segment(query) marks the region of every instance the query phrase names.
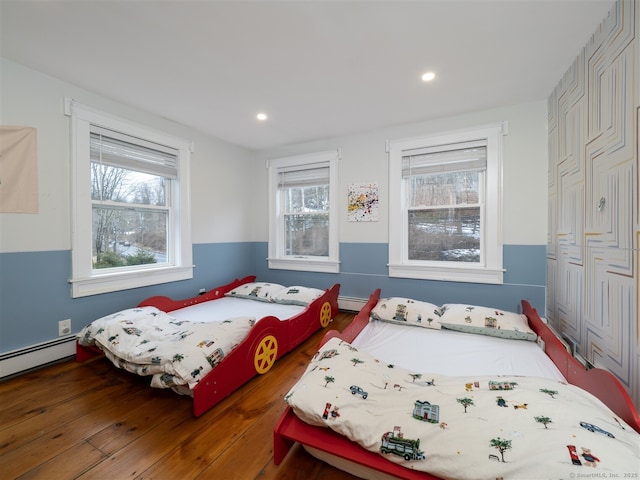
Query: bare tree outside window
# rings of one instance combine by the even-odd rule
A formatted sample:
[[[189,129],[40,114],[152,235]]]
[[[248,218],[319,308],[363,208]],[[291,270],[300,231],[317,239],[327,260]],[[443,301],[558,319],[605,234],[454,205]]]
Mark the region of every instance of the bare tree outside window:
[[[286,188],[284,194],[285,202],[284,225],[284,240],[285,255],[302,256],[329,256],[329,189],[328,185],[321,185]]]
[[[91,166],[91,187],[93,218],[93,268],[98,269],[157,263],[165,263],[167,259],[167,245],[168,211],[166,207],[167,191],[167,179],[161,176],[93,162]]]
[[[468,262],[480,262],[480,247],[481,217],[479,181],[481,174],[477,171],[452,172],[454,173],[431,174],[412,176],[410,180],[409,193],[410,197],[408,215],[408,260]]]

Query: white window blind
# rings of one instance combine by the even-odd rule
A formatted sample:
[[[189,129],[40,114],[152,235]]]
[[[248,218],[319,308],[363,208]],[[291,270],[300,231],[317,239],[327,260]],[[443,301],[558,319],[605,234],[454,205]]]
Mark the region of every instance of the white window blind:
[[[174,149],[125,135],[92,125],[90,137],[90,156],[92,162],[109,165],[161,176],[176,180],[178,171],[177,166],[178,152]]]
[[[329,165],[321,166],[316,165],[303,169],[279,169],[278,178],[278,188],[285,188],[302,187],[324,185],[329,184],[330,178]]]
[[[421,149],[405,154],[402,159],[402,177],[405,179],[412,176],[434,174],[445,172],[476,171],[485,170],[487,165],[487,154],[486,143],[480,142],[469,142],[465,144],[457,144],[454,148],[451,146],[438,146],[437,148]],[[441,150],[448,147],[453,149]]]

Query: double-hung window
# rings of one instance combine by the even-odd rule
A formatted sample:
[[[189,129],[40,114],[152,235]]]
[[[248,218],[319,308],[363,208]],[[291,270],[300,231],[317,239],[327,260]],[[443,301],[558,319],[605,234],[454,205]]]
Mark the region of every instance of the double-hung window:
[[[501,125],[468,131],[457,132],[390,143],[390,193],[389,274],[393,277],[415,278],[450,281],[502,284],[501,198],[501,178],[502,132]]]
[[[188,142],[96,111],[69,100],[65,103],[67,112],[71,116],[72,148],[72,220],[73,224],[72,245],[73,276],[72,281],[72,296],[78,297],[192,278],[192,260],[189,215],[189,164],[190,150]]]
[[[269,233],[269,268],[334,273],[339,272],[337,222],[337,150],[271,160],[268,162],[270,210]]]

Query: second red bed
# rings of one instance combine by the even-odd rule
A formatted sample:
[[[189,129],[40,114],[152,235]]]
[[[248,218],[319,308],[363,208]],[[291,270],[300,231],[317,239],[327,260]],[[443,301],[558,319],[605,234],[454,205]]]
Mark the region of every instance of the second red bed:
[[[276,361],[321,328],[327,327],[338,311],[339,283],[325,290],[296,286],[289,287],[265,282],[256,282],[253,275],[213,289],[201,295],[183,300],[175,300],[162,296],[148,298],[132,309],[121,311],[94,321],[78,334],[76,359],[82,361],[99,354],[105,354],[116,366],[140,375],[149,375],[152,379],[152,386],[168,388],[193,397],[193,412],[196,417],[201,415],[256,375],[267,373]]]
[[[274,463],[280,464],[294,443],[299,442],[313,455],[362,478],[396,478],[419,479],[455,478],[530,478],[534,470],[547,478],[584,474],[597,465],[599,473],[615,475],[636,474],[640,460],[640,418],[628,394],[613,375],[601,369],[586,370],[569,353],[528,302],[522,301],[523,313],[532,332],[517,331],[516,335],[532,335],[552,362],[552,380],[495,375],[487,380],[470,360],[465,371],[471,372],[464,381],[436,375],[428,378],[411,369],[403,373],[385,360],[370,356],[358,347],[358,337],[371,322],[372,314],[384,302],[378,289],[343,333],[328,332],[316,356],[302,378],[287,395],[288,406],[274,429]],[[454,459],[437,453],[465,437],[472,438],[486,429],[488,437],[470,447],[460,445]],[[368,428],[366,423],[351,423],[351,418],[359,415],[383,423],[387,429],[378,436],[360,436],[360,431]],[[535,341],[494,339],[517,351],[537,350]],[[396,405],[388,400],[389,390],[399,401],[408,392],[415,392],[415,398],[410,395],[399,417]],[[437,314],[420,316],[417,321],[425,324],[443,320]],[[496,310],[487,321],[499,330],[501,312]],[[406,321],[406,312],[395,305],[395,323]],[[306,395],[312,399],[312,408],[304,411],[302,397]],[[462,471],[449,470],[442,466],[448,462],[461,465]],[[467,333],[455,332],[464,341],[481,338]],[[463,320],[462,331],[469,331],[473,313],[469,313],[467,325]],[[379,351],[384,352],[384,341],[393,341],[386,332]],[[431,434],[418,437],[423,428],[431,428]],[[465,457],[475,456],[478,460],[465,465]],[[456,391],[452,400],[445,396],[447,389]],[[434,471],[424,471],[430,461],[435,463]],[[476,425],[466,430],[460,430],[460,425]],[[448,357],[444,351],[440,361],[446,363]],[[376,404],[387,405],[388,409],[379,410]],[[368,364],[374,365],[371,371],[363,368]]]

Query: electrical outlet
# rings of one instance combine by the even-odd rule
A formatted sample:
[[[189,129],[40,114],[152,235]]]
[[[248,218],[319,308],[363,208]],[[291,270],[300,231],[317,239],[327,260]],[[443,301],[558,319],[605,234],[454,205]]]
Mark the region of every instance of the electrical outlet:
[[[71,319],[66,319],[58,322],[59,334],[59,336],[67,335],[71,333]]]

